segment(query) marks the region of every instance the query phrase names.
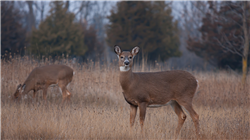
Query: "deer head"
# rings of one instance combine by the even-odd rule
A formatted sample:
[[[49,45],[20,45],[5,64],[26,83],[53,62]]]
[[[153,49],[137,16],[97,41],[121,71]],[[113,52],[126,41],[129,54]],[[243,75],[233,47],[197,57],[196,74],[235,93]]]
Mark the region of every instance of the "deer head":
[[[19,84],[17,87],[17,88],[14,94],[14,98],[18,98],[19,94],[23,94],[22,93],[24,90],[26,85],[25,84],[23,85]]]
[[[121,72],[125,72],[130,70],[133,64],[133,59],[139,52],[139,47],[135,46],[137,47],[135,47],[130,51],[122,51],[120,47],[116,45],[114,47],[114,51],[117,55],[119,60],[119,64],[120,70]]]

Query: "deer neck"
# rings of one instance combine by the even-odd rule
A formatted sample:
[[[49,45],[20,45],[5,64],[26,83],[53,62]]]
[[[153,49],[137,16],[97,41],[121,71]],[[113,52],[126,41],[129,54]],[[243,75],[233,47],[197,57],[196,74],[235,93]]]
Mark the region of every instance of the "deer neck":
[[[128,90],[131,84],[134,77],[134,75],[131,69],[130,70],[123,72],[125,71],[120,71],[120,83],[122,87],[122,88],[124,91]]]
[[[32,86],[33,84],[31,80],[26,80],[23,85],[25,84],[26,85],[24,89],[22,94],[26,94],[35,87]]]

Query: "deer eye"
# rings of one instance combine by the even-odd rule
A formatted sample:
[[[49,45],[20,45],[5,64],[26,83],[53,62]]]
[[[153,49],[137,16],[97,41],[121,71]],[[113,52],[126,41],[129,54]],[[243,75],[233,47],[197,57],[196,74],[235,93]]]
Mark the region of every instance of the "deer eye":
[[[129,58],[130,59],[132,59],[131,55]]]
[[[119,58],[123,59],[125,57],[122,56]]]

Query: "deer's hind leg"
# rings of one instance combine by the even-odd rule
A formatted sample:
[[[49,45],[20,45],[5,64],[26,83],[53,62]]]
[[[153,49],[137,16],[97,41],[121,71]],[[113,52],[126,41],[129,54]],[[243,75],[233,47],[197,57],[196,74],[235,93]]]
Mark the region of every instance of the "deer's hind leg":
[[[175,132],[175,138],[176,140],[182,127],[185,121],[187,116],[186,115],[182,109],[181,107],[176,101],[172,100],[171,102],[170,100],[170,104],[172,108],[178,117],[178,125]]]
[[[71,92],[69,92],[69,90],[67,88],[69,87],[70,83],[72,80],[70,80],[67,84],[66,89],[67,97],[68,100],[70,100],[71,96]]]
[[[58,85],[62,93],[63,100],[61,101],[63,102],[68,98],[69,99],[71,94],[67,89],[66,87],[68,83],[62,80],[61,79],[58,83]]]
[[[199,125],[199,116],[194,110],[192,106],[193,105],[185,105],[187,106],[183,106],[186,108],[190,115],[193,121],[194,125],[196,129],[196,134],[199,139],[200,132]]]
[[[196,131],[197,138],[199,139],[200,134],[199,123],[199,116],[195,111],[192,106],[192,99],[188,100],[182,101],[178,101],[178,103],[184,107],[189,113],[193,121]]]
[[[67,97],[65,97],[69,100],[70,100],[71,94],[72,93],[67,90],[69,89],[66,89],[66,91]]]

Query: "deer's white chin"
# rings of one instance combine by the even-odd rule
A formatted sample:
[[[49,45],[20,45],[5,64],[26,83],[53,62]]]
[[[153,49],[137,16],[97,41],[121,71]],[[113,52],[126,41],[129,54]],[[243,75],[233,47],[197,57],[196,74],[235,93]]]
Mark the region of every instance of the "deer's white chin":
[[[120,66],[120,70],[121,72],[125,72],[131,69],[130,68],[129,66]]]

